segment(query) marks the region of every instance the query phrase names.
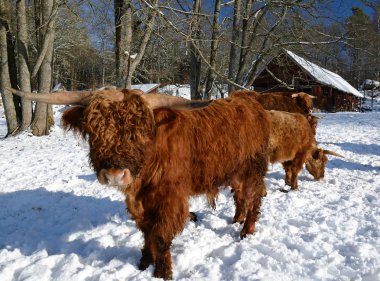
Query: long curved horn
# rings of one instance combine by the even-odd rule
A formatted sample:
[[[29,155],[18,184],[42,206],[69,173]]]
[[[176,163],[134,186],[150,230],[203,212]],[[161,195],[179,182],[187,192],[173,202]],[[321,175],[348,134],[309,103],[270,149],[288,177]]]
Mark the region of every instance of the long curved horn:
[[[343,158],[346,158],[344,156],[333,151],[327,150],[323,150],[324,154],[332,155],[335,156]]]
[[[6,88],[7,90],[23,98],[39,102],[42,102],[50,104],[65,105],[88,105],[90,101],[92,96],[97,92],[95,91],[69,91],[49,93],[30,93],[21,91],[11,88]],[[106,93],[108,98],[112,100],[118,101],[122,101],[124,97],[123,93],[117,90],[108,90],[98,91],[101,92]]]
[[[148,103],[152,109],[164,107],[179,109],[198,109],[206,107],[211,103],[212,103],[212,100],[203,101],[199,100],[188,100],[184,98],[180,97],[172,96],[161,94],[143,94],[142,96]]]
[[[19,96],[26,99],[50,104],[65,105],[73,104],[84,105],[84,101],[93,93],[89,92],[82,92],[78,91],[68,92],[43,93],[39,94],[20,91],[15,89],[6,87],[6,90],[10,91],[10,92]]]

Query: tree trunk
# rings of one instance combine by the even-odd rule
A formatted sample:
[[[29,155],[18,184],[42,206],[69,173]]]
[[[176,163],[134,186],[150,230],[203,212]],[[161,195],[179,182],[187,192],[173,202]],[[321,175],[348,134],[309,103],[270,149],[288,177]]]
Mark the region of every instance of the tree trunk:
[[[126,79],[127,83],[126,85],[128,89],[129,87],[130,89],[132,82],[132,77],[137,67],[141,61],[144,55],[152,34],[155,22],[156,15],[157,13],[156,9],[149,9],[148,19],[146,23],[146,29],[145,27],[144,35],[139,46],[138,52],[134,58],[129,58],[128,66],[127,70],[128,70]],[[152,0],[151,2],[153,7],[155,7],[157,3],[157,0]]]
[[[201,59],[198,53],[197,49],[194,45],[198,46],[199,50],[200,28],[200,21],[199,16],[201,3],[201,0],[194,0],[193,5],[193,15],[190,26],[191,32],[191,37],[192,43],[190,46],[190,81],[191,95],[191,99],[202,99],[201,88],[200,90],[201,70]]]
[[[235,0],[234,5],[234,10],[233,27],[231,41],[230,55],[229,68],[229,74],[228,76],[230,80],[235,81],[238,69],[239,61],[238,62],[240,48],[239,47],[240,28],[241,16],[241,0]],[[235,86],[230,84],[229,83],[228,90],[230,92],[234,90],[235,90]]]
[[[132,83],[127,81],[129,80],[131,81],[131,77],[129,77],[130,69],[130,58],[131,52],[132,30],[132,4],[130,0],[114,0],[115,19],[116,37],[115,55],[116,71],[116,83],[118,87],[130,88]]]
[[[242,29],[241,34],[241,47],[238,67],[234,82],[235,81],[238,85],[243,85],[244,81],[244,75],[246,75],[245,67],[248,63],[248,55],[250,46],[249,45],[249,33],[253,32],[253,30],[249,28],[249,23],[251,18],[250,15],[252,9],[253,1],[254,0],[247,0],[245,4],[246,4],[242,12],[243,16],[241,20]],[[252,35],[251,38],[253,37]]]
[[[1,94],[5,112],[7,123],[7,127],[8,131],[7,135],[11,135],[17,130],[18,126],[16,110],[12,95],[10,93],[6,93],[5,87],[11,87],[11,81],[9,69],[8,50],[7,34],[10,30],[9,29],[9,2],[6,0],[0,0],[0,45],[1,67],[0,71],[1,75],[0,80]]]
[[[221,0],[215,0],[215,5],[213,21],[212,29],[212,33],[210,57],[210,67],[208,71],[207,80],[205,90],[205,99],[210,99],[211,97],[211,92],[213,84],[215,80],[216,76],[215,72],[211,69],[215,69],[216,65],[216,58],[218,46],[219,26],[220,6],[221,8],[220,1]]]
[[[28,63],[29,62],[28,49],[28,35],[27,20],[26,11],[25,0],[17,0],[17,15],[18,37],[18,58],[19,80],[19,85],[21,90],[26,92],[30,92],[31,90],[30,75]],[[23,98],[21,101],[22,114],[21,125],[19,130],[22,131],[26,129],[30,126],[32,118],[32,105],[31,101]]]
[[[44,42],[40,51],[40,52],[44,52],[45,56],[43,57],[39,71],[39,75],[38,79],[39,85],[39,92],[44,93],[50,92],[51,87],[52,73],[52,59],[53,55],[54,33],[54,27],[55,17],[53,16],[53,12],[54,0],[44,0],[42,4],[42,25],[41,30],[43,33]],[[34,119],[32,125],[32,133],[38,136],[45,135],[49,134],[49,129],[54,123],[52,113],[51,106],[40,102],[36,104],[35,113]]]

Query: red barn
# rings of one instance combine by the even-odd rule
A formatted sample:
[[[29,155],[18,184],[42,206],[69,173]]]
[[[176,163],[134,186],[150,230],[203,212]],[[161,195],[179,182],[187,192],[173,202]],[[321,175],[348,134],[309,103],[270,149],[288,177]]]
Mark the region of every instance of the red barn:
[[[302,91],[310,94],[316,97],[313,102],[315,110],[331,112],[340,111],[359,111],[363,95],[346,81],[339,75],[333,72],[319,66],[287,50],[283,50],[278,56],[274,57],[260,73],[253,84],[255,91],[276,91],[281,90],[298,92]],[[278,81],[282,81],[293,88],[293,90],[285,89]]]

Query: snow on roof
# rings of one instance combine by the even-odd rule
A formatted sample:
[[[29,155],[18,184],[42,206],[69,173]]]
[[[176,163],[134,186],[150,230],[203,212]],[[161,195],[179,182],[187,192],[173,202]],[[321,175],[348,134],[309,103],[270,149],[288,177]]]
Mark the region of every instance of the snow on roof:
[[[319,82],[325,85],[327,85],[347,93],[350,93],[354,95],[360,97],[364,96],[339,75],[302,58],[290,51],[285,50],[288,55],[301,67],[310,75]]]
[[[366,79],[363,83],[362,87],[364,91],[365,90],[369,90],[376,89],[380,88],[380,82],[378,81],[373,80],[369,79]]]
[[[139,84],[133,85],[132,84],[131,89],[137,89],[143,91],[145,93],[147,93],[156,88],[160,86],[159,85],[158,83],[153,83],[155,84]]]

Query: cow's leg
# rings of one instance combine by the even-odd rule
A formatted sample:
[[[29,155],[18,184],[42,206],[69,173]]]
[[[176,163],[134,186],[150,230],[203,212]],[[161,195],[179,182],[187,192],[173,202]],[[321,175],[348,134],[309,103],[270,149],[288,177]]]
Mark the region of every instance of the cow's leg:
[[[289,186],[291,186],[293,176],[292,167],[292,161],[287,161],[283,163],[282,164],[285,171],[285,184]]]
[[[233,223],[243,223],[245,219],[246,213],[245,198],[243,192],[243,183],[239,180],[235,179],[232,183],[231,186],[234,193],[233,198],[234,198],[235,206],[235,214],[233,219]]]
[[[170,250],[171,244],[173,238],[166,239],[160,235],[154,234],[152,237],[152,249],[156,256],[155,263],[154,277],[159,278],[163,278],[166,280],[172,279],[172,262]]]
[[[155,269],[154,272],[154,277],[168,279],[172,279],[172,262],[170,248],[174,237],[182,231],[188,218],[189,214],[188,199],[180,195],[171,194],[171,196],[157,198],[157,204],[153,210],[147,212],[146,214],[151,217],[153,221],[149,239],[151,254],[154,260]]]
[[[141,270],[144,270],[149,267],[149,265],[153,264],[154,262],[154,258],[152,254],[151,247],[151,240],[149,236],[150,235],[150,231],[146,233],[144,233],[144,248],[141,250],[142,254],[138,268]]]
[[[298,190],[298,175],[302,169],[304,164],[306,160],[306,154],[304,153],[299,153],[301,154],[296,154],[296,157],[292,160],[291,171],[292,169],[292,173],[291,184],[290,185],[293,190]]]
[[[240,236],[242,239],[248,235],[253,233],[255,229],[255,224],[259,216],[262,197],[262,191],[265,187],[264,178],[260,177],[255,179],[253,183],[249,181],[245,182],[243,186],[244,193],[247,199],[246,203],[247,207],[247,214],[245,222],[242,230]]]

